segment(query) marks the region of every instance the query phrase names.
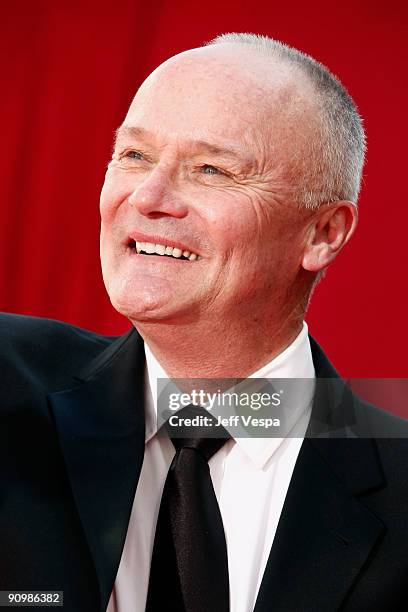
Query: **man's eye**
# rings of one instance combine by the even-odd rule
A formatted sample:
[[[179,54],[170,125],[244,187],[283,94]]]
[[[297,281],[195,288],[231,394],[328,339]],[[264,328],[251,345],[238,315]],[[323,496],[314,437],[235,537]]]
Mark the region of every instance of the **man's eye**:
[[[219,169],[211,165],[206,164],[202,166],[201,167],[201,171],[205,174],[223,174]]]
[[[142,153],[138,151],[132,150],[128,150],[123,156],[123,158],[130,159],[141,160],[143,157]]]

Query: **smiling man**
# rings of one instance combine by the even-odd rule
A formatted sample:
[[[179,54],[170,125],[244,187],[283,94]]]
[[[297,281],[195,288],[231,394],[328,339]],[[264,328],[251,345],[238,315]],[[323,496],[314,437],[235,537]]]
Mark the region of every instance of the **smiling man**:
[[[132,322],[132,331],[120,338],[103,337],[59,322],[3,315],[2,320],[2,360],[7,400],[2,407],[2,500],[0,508],[0,590],[63,591],[65,611],[244,612],[402,610],[406,607],[408,561],[406,424],[352,396],[309,333],[303,318],[315,283],[352,236],[357,224],[357,201],[364,155],[364,130],[354,103],[337,78],[312,58],[266,37],[234,33],[217,38],[209,45],[179,54],[158,67],[140,87],[117,133],[101,196],[101,256],[104,281],[113,306]],[[222,437],[184,435],[181,439],[157,425],[157,378],[184,379],[296,379],[308,382],[285,408],[288,436],[244,438],[233,434],[238,417],[230,415]],[[189,407],[185,421],[208,424],[202,408]]]
[[[288,51],[276,45],[273,52],[259,52],[256,46],[226,43],[188,51],[167,61],[148,78],[138,92],[117,135],[113,158],[108,169],[101,199],[102,228],[101,251],[105,283],[114,307],[135,323],[169,376],[246,376],[263,365],[289,345],[300,332],[307,302],[317,273],[328,266],[353,233],[357,221],[356,202],[364,147],[364,136],[360,121],[351,101],[332,77],[318,93],[305,68],[283,59]],[[349,133],[340,142],[322,108],[325,94],[332,114],[343,112]],[[351,168],[345,167],[343,181],[335,164],[340,156],[357,171],[351,182],[348,176]],[[333,152],[333,160],[326,159],[329,147],[343,150]],[[316,173],[333,162],[327,176]]]

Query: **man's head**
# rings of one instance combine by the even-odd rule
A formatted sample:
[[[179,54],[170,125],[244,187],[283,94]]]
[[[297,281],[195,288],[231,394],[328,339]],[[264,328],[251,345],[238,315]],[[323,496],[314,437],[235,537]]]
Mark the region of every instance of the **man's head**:
[[[291,165],[296,193],[295,199],[299,205],[311,208],[317,208],[323,203],[345,200],[357,203],[360,187],[365,148],[365,136],[361,118],[352,99],[342,84],[327,68],[308,55],[271,38],[249,34],[232,33],[218,36],[209,44],[228,44],[243,45],[260,54],[273,65],[277,61],[288,71],[292,70],[293,78],[301,81],[305,78],[312,90],[300,90],[301,97],[310,94],[313,107],[313,130],[308,132],[304,131],[304,135],[309,137],[299,156],[293,146]]]
[[[256,321],[281,320],[283,324],[292,318],[302,318],[316,275],[327,267],[350,237],[356,225],[356,204],[364,150],[364,138],[360,119],[349,96],[335,78],[312,59],[273,41],[245,35],[226,35],[208,46],[179,54],[158,67],[141,86],[118,133],[101,198],[101,254],[105,282],[114,306],[134,322],[190,322],[240,319],[247,326]],[[166,246],[169,256],[137,253],[136,242],[158,244],[160,254]],[[181,249],[189,258],[177,258]]]

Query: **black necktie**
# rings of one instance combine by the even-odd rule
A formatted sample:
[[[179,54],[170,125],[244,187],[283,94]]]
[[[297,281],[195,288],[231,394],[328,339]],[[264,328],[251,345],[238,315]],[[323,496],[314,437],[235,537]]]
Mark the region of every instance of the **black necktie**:
[[[194,435],[221,435],[225,437],[196,437],[186,438],[172,437],[171,429],[168,425],[169,434],[176,449],[176,454],[170,466],[163,490],[154,543],[146,608],[146,612],[229,612],[229,582],[226,544],[222,520],[210,475],[208,461],[223,445],[229,436],[222,427],[194,428]],[[202,409],[189,406],[180,412],[198,415],[209,414]]]

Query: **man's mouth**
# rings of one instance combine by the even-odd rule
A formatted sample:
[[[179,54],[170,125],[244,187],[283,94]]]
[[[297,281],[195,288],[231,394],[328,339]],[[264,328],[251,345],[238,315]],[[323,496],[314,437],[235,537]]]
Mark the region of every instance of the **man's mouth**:
[[[183,250],[177,247],[173,247],[168,245],[159,243],[141,242],[131,239],[130,239],[127,246],[138,254],[147,255],[157,255],[184,260],[195,261],[200,259],[199,255],[188,250]]]

